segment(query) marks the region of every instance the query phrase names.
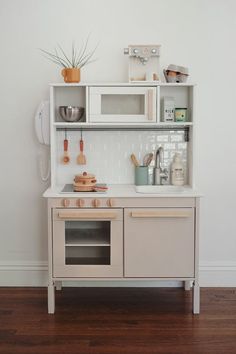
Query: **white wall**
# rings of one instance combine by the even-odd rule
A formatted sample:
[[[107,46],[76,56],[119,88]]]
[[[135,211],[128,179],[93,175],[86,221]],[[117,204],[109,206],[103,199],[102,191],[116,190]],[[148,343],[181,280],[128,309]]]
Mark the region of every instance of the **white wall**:
[[[97,51],[98,61],[82,71],[82,81],[127,81],[127,58],[123,54],[123,48],[129,44],[138,43],[158,43],[162,45],[161,56],[162,68],[171,63],[190,66],[191,80],[198,83],[197,104],[198,127],[197,150],[197,185],[205,196],[202,202],[200,255],[201,263],[201,284],[206,285],[236,285],[236,232],[235,221],[236,201],[235,185],[236,177],[235,140],[236,126],[235,103],[236,53],[235,46],[236,24],[235,20],[236,4],[234,0],[92,0],[0,0],[0,33],[1,53],[0,57],[1,77],[0,93],[1,105],[1,136],[0,140],[1,162],[0,261],[0,284],[40,284],[45,278],[42,272],[46,270],[46,204],[40,195],[47,186],[40,181],[37,165],[39,147],[33,131],[33,118],[37,103],[48,96],[48,83],[62,81],[59,68],[42,57],[38,48],[51,50],[58,42],[69,49],[74,38],[78,43],[91,31],[91,46],[101,42]]]

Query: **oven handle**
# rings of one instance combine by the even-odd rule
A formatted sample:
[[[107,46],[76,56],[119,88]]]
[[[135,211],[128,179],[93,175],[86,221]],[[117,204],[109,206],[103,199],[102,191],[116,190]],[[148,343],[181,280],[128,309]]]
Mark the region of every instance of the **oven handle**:
[[[116,219],[117,217],[117,213],[115,212],[99,211],[93,212],[69,211],[59,211],[58,213],[58,217],[61,219],[84,219],[88,220],[107,219]]]
[[[154,94],[153,89],[149,89],[148,92],[148,120],[153,120],[153,92]]]
[[[131,213],[131,217],[134,218],[187,218],[191,216],[191,213],[187,212],[179,211],[134,211],[132,212]]]

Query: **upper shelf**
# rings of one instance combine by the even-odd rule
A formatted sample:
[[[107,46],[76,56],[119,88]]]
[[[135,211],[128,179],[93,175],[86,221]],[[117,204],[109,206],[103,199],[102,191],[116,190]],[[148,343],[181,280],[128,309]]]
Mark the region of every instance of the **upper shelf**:
[[[50,86],[55,87],[83,87],[88,86],[86,87],[94,86],[92,87],[97,86],[97,87],[101,86],[115,86],[119,87],[130,86],[152,86],[157,87],[155,86],[178,87],[191,87],[197,85],[194,83],[189,82],[183,83],[172,83],[160,82],[148,81],[144,81],[142,82],[124,82],[126,83],[120,82],[103,82],[89,83],[85,82],[75,83],[51,83]]]
[[[193,107],[194,83],[164,83],[144,82],[143,84],[125,83],[110,83],[87,83],[69,84],[61,83],[51,84],[50,95],[51,93],[51,118],[52,126],[57,129],[64,128],[71,128],[75,129],[86,128],[97,128],[101,129],[109,126],[113,129],[116,127],[121,129],[126,127],[154,129],[181,128],[192,126],[194,121],[193,116]],[[82,121],[73,123],[63,121],[59,111],[59,106],[78,106],[83,107],[85,112]]]
[[[193,125],[193,123],[191,122],[162,122],[150,124],[142,123],[144,124],[132,123],[97,123],[77,122],[73,123],[61,122],[54,122],[53,125],[56,129],[87,129],[85,128],[91,129],[93,128],[98,129],[102,129],[106,128],[113,129],[121,129],[134,128],[147,130],[158,129],[163,129],[168,128],[168,130],[172,128],[175,129],[181,129],[189,127]]]

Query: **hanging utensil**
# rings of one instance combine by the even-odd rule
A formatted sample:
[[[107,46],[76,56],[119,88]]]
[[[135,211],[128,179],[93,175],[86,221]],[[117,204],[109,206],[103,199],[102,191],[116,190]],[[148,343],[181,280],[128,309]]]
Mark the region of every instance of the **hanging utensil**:
[[[64,152],[62,160],[63,164],[68,164],[70,162],[70,158],[68,152],[68,145],[67,132],[65,129],[65,136],[64,140],[63,145]]]
[[[144,156],[143,161],[143,165],[145,166],[149,166],[153,158],[153,153],[148,153]]]
[[[140,165],[135,155],[136,154],[131,154],[131,159],[133,163],[136,167],[140,166]]]
[[[82,128],[81,131],[81,138],[79,144],[80,148],[80,152],[78,156],[77,157],[77,164],[81,165],[85,165],[86,163],[86,158],[83,152],[84,147],[84,143],[82,133]]]

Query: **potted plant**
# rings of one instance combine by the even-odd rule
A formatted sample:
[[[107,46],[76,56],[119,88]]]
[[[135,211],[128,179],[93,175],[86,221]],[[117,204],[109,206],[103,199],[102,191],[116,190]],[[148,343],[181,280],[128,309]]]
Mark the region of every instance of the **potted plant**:
[[[44,53],[46,58],[63,68],[61,73],[66,83],[76,83],[80,82],[80,72],[81,68],[97,60],[91,60],[96,50],[97,46],[91,51],[87,51],[89,36],[84,45],[77,49],[73,41],[71,55],[67,55],[66,53],[60,45],[55,49],[53,54],[45,50],[39,49]]]

